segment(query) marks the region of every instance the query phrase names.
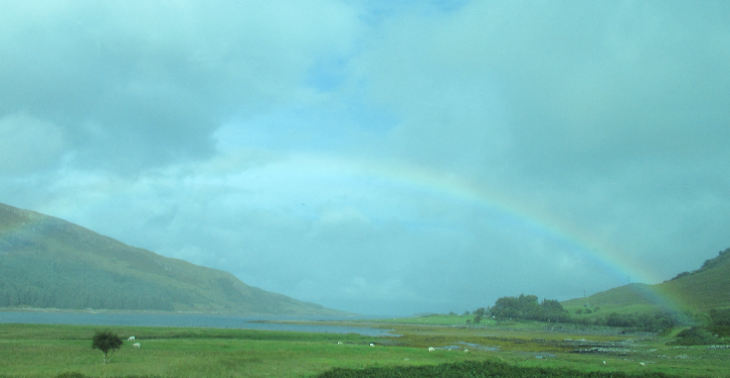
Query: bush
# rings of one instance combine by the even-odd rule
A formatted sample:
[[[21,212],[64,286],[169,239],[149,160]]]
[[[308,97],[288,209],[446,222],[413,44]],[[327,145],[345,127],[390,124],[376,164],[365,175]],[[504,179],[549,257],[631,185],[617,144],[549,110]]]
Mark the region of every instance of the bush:
[[[702,327],[694,327],[682,331],[677,335],[677,339],[673,342],[668,344],[673,345],[708,345],[715,344],[717,340],[708,330]]]
[[[631,378],[668,378],[677,376],[657,372],[653,372],[636,375],[631,375],[621,372],[583,372],[565,368],[520,367],[508,364],[486,361],[464,361],[466,362],[419,366],[409,366],[377,367],[361,369],[335,368],[316,376],[320,378],[356,378],[360,377],[377,378],[388,378],[392,377],[413,378],[435,377],[442,378],[472,377],[476,378],[485,377],[520,378],[525,377],[556,378],[560,377],[587,378]]]
[[[709,313],[713,326],[730,326],[730,309],[724,309],[720,310],[716,309],[712,309]]]
[[[714,335],[718,335],[720,337],[730,337],[730,326],[711,326],[707,328],[710,333]]]
[[[645,313],[623,314],[611,313],[605,320],[605,326],[622,327],[638,331],[653,332],[659,332],[665,329],[678,325],[682,323],[681,315],[674,313]]]
[[[65,372],[56,376],[56,378],[87,378],[86,376],[81,373],[77,372]]]

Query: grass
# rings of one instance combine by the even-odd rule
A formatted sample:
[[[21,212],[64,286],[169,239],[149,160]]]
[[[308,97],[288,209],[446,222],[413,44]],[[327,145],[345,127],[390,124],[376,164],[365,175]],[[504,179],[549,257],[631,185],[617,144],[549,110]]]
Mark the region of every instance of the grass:
[[[564,308],[570,311],[571,315],[577,310],[586,305],[591,309],[598,305],[601,309],[598,314],[591,314],[595,317],[612,312],[623,313],[654,311],[707,312],[714,308],[730,308],[730,298],[727,294],[730,288],[730,249],[721,252],[717,257],[707,260],[701,268],[677,278],[656,285],[638,284],[630,284],[615,288],[586,297],[561,302]]]
[[[412,364],[454,362],[449,356],[431,354],[415,348],[401,348],[369,347],[368,343],[377,339],[353,334],[346,335],[244,330],[185,328],[107,327],[125,339],[134,334],[143,347],[137,351],[128,341],[112,355],[111,364],[102,365],[102,353],[91,349],[91,336],[100,327],[86,326],[59,326],[3,324],[0,328],[0,373],[12,377],[52,377],[64,372],[78,372],[88,376],[110,377],[115,376],[146,375],[168,377],[272,377],[298,377],[315,375],[334,367],[359,368],[407,363]]]
[[[153,376],[164,377],[305,377],[317,375],[336,367],[359,369],[373,367],[431,365],[468,361],[497,361],[524,367],[544,367],[569,368],[581,371],[611,371],[631,373],[656,372],[686,376],[724,377],[730,372],[730,350],[711,350],[704,347],[672,347],[665,345],[669,338],[599,333],[544,330],[546,324],[536,323],[487,324],[482,327],[467,327],[455,326],[459,317],[426,317],[422,323],[416,318],[371,322],[357,324],[394,329],[400,337],[370,337],[353,334],[346,335],[226,329],[147,327],[112,327],[55,325],[0,324],[0,377],[55,377],[64,372],[76,372],[93,377]],[[142,345],[142,349],[134,349],[128,341],[112,356],[111,363],[102,366],[102,353],[91,349],[91,339],[95,330],[109,329],[125,338],[133,334]],[[601,346],[613,351],[601,353],[571,353],[576,349],[587,348]],[[464,342],[494,348],[481,350]],[[456,345],[456,350],[440,349]],[[427,347],[440,348],[429,353]],[[374,348],[367,345],[371,342],[377,343]]]

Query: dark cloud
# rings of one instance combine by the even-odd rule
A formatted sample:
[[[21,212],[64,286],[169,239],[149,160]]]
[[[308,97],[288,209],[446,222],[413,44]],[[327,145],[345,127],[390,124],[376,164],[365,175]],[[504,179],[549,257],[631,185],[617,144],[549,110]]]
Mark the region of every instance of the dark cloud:
[[[231,117],[255,114],[282,101],[307,95],[296,87],[316,58],[324,59],[346,47],[344,40],[333,37],[326,43],[320,38],[334,29],[340,31],[351,15],[336,3],[322,2],[321,13],[296,2],[250,5],[222,2],[210,6],[197,3],[179,4],[153,4],[142,2],[108,3],[79,2],[53,5],[52,9],[19,2],[7,4],[3,19],[3,47],[0,59],[0,115],[7,116],[23,112],[52,122],[66,130],[70,149],[78,150],[74,163],[81,168],[133,172],[182,160],[211,157],[214,152],[211,134]]]

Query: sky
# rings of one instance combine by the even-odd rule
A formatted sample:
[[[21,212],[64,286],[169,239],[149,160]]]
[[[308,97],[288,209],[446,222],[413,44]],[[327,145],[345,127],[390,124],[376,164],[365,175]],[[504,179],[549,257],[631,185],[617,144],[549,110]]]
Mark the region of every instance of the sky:
[[[730,6],[724,1],[418,1],[414,0],[168,1],[7,1],[0,2],[0,202],[65,219],[133,246],[234,274],[247,284],[332,308],[369,315],[462,311],[491,306],[498,297],[527,294],[562,300],[589,295],[631,282],[658,283],[695,268],[730,246]]]

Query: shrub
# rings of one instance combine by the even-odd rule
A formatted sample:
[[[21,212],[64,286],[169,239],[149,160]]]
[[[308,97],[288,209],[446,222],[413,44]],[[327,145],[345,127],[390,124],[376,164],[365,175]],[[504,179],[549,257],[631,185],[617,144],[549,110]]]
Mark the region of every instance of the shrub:
[[[709,313],[713,326],[730,326],[730,309],[721,309],[723,310],[716,309],[712,309]]]
[[[87,378],[86,376],[81,373],[77,372],[65,372],[56,376],[56,378]]]
[[[717,341],[710,332],[706,329],[702,327],[691,327],[693,328],[686,329],[677,334],[677,339],[673,342],[668,344],[675,345],[709,345],[713,344]]]
[[[417,378],[431,377],[446,378],[469,377],[494,377],[513,378],[524,377],[561,378],[565,377],[582,378],[620,378],[639,377],[650,378],[662,378],[677,377],[659,372],[649,372],[637,375],[631,375],[621,372],[582,372],[567,368],[537,367],[525,367],[489,361],[464,361],[466,362],[419,366],[408,366],[374,367],[362,369],[334,368],[317,376],[319,378],[356,378],[360,377],[377,378],[395,377],[408,378]]]

